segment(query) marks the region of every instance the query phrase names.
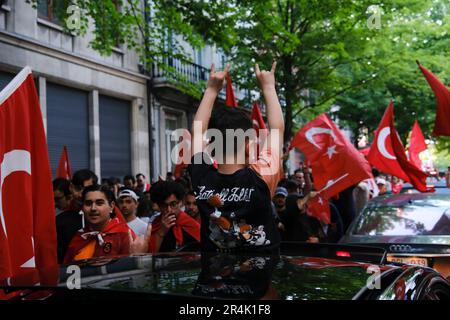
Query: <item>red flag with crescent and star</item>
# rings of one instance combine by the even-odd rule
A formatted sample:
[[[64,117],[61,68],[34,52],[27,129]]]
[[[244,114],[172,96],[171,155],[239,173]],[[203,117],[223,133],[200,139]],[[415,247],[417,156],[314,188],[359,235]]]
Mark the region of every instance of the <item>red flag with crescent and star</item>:
[[[61,178],[68,179],[66,180],[71,180],[72,174],[72,172],[68,154],[67,148],[68,147],[64,146],[60,158],[56,174],[56,177]]]
[[[328,225],[329,224],[331,224],[331,217],[330,206],[328,201],[319,194],[309,199],[307,203],[306,211],[308,215],[314,217]]]
[[[374,135],[374,139],[367,157],[369,163],[384,173],[391,174],[405,181],[409,181],[408,177],[404,172],[398,162],[393,150],[392,141],[391,129],[390,125],[393,120],[393,102],[391,101],[388,106],[380,123]]]
[[[55,211],[52,186],[52,180],[47,145],[39,101],[30,68],[25,67],[0,94],[0,227],[0,278],[16,276],[29,271],[34,268],[41,269],[57,265]]]
[[[316,188],[324,199],[329,199],[341,191],[366,179],[373,178],[371,172],[371,168],[368,162],[343,134],[325,112],[301,128],[292,141],[290,148],[296,147],[301,150],[311,164],[314,181]]]

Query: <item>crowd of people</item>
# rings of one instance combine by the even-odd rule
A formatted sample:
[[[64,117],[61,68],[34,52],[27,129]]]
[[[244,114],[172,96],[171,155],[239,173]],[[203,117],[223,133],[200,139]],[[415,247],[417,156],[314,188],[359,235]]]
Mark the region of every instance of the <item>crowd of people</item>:
[[[122,180],[116,177],[105,179],[100,185],[97,177],[91,170],[77,170],[70,181],[59,178],[54,180],[53,184],[56,212],[58,259],[60,263],[100,256],[148,252],[153,253],[186,249],[210,252],[246,252],[273,253],[279,252],[281,241],[322,242],[337,243],[368,201],[372,198],[382,194],[400,192],[403,183],[396,178],[373,170],[374,180],[366,180],[341,192],[329,200],[330,222],[326,223],[308,213],[308,200],[317,196],[310,167],[302,164],[291,176],[282,175],[283,141],[284,121],[275,88],[275,62],[270,71],[260,71],[256,64],[256,76],[266,103],[269,128],[267,142],[270,138],[279,139],[275,145],[261,145],[258,158],[254,163],[234,161],[241,156],[247,160],[248,152],[247,142],[232,149],[223,149],[225,161],[214,165],[211,156],[204,151],[203,136],[207,129],[218,129],[227,140],[228,129],[250,129],[253,125],[247,113],[239,108],[213,107],[214,102],[223,86],[229,68],[217,73],[212,65],[207,88],[194,119],[200,123],[201,132],[192,132],[192,162],[176,180],[170,172],[166,178],[150,184],[142,173],[124,176]]]
[[[143,252],[175,251],[184,246],[197,244],[194,249],[199,249],[200,240],[201,216],[195,193],[188,172],[176,180],[170,172],[166,178],[150,184],[143,174],[127,175],[122,179],[115,177],[104,179],[99,186],[97,176],[90,169],[76,171],[70,181],[62,178],[57,178],[52,182],[55,202],[58,243],[58,258],[60,263],[108,254],[129,254],[133,242],[140,238],[141,242],[145,241]],[[306,205],[308,198],[314,195],[314,186],[310,168],[302,165],[292,175],[284,177],[278,181],[271,203],[271,214],[282,241],[322,242],[337,243],[367,201],[375,196],[387,193],[397,193],[401,185],[397,178],[382,174],[374,170],[375,179],[379,190],[378,195],[364,182],[343,191],[330,202],[331,223],[327,226],[321,221],[307,214]],[[95,242],[101,244],[94,249]],[[123,220],[119,219],[118,215],[122,216]]]

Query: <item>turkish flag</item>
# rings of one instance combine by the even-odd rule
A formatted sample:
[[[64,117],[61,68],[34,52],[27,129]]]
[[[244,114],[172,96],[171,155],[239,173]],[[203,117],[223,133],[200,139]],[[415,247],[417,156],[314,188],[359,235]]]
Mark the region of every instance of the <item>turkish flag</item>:
[[[425,68],[418,62],[419,67],[433,91],[435,95],[436,99],[436,112],[435,125],[433,131],[433,135],[438,136],[450,136],[450,92],[448,88],[431,72]]]
[[[30,68],[26,66],[0,94],[0,227],[0,278],[16,276],[33,268],[41,269],[57,265],[55,211],[52,186],[52,180],[45,135],[39,102]]]
[[[424,151],[427,150],[427,146],[425,142],[425,139],[419,124],[417,120],[414,123],[411,134],[410,139],[409,147],[408,150],[409,158],[410,162],[420,169],[422,168],[422,162],[420,159],[419,154]]]
[[[60,178],[64,178],[68,180],[71,180],[72,174],[72,172],[68,155],[67,147],[65,146],[64,145],[60,158],[58,166],[56,173],[56,177]]]
[[[409,177],[405,174],[397,160],[393,150],[392,144],[391,123],[393,123],[393,102],[391,101],[388,106],[380,123],[375,133],[374,139],[367,157],[368,161],[376,168],[385,173],[391,174],[405,181],[409,181]]]
[[[401,141],[396,131],[393,117],[390,126],[391,132],[396,132],[391,137],[392,145],[395,157],[396,157],[399,164],[403,171],[407,176],[409,181],[418,191],[423,192],[434,192],[434,188],[427,188],[426,183],[427,174],[410,162],[408,161],[405,150]]]
[[[324,198],[328,199],[349,187],[355,185],[361,181],[372,177],[370,165],[337,127],[331,119],[325,113],[321,115],[301,128],[294,138],[291,143],[291,147],[296,147],[300,149],[311,164],[314,183],[317,189]]]
[[[310,216],[314,217],[328,225],[329,224],[331,224],[331,216],[329,202],[321,196],[319,194],[314,197],[310,198],[307,203],[306,210],[307,214]]]
[[[238,107],[238,105],[233,91],[231,78],[229,74],[227,74],[226,94],[226,105],[230,107]]]

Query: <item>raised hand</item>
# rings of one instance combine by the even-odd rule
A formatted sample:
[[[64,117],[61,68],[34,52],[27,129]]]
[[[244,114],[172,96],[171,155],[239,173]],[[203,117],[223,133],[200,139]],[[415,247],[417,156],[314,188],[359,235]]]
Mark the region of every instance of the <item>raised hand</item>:
[[[270,71],[261,71],[258,64],[255,65],[255,73],[258,83],[259,87],[264,90],[266,88],[275,88],[275,72],[277,63],[275,61],[272,65],[272,66]]]
[[[176,224],[176,216],[173,214],[164,214],[162,217],[162,226],[161,230],[165,231],[163,232],[165,233],[172,227]]]
[[[149,223],[145,234],[137,237],[133,241],[130,230],[128,233],[129,234],[130,250],[130,254],[148,253],[149,249],[149,243],[151,235],[152,229],[152,225],[153,224]]]
[[[214,63],[211,65],[211,69],[210,76],[208,82],[208,89],[212,89],[218,93],[222,89],[229,71],[229,67],[228,63],[223,71],[218,71],[216,72]]]

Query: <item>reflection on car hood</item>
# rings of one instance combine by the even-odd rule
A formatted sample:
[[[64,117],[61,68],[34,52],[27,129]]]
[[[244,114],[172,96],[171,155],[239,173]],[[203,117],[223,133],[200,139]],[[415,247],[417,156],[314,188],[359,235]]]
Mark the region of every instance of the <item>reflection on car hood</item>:
[[[172,296],[194,298],[257,299],[265,298],[274,299],[351,299],[365,286],[370,275],[367,271],[370,264],[344,260],[297,256],[269,256],[185,253],[134,256],[111,259],[94,259],[80,263],[82,291],[99,293],[107,291],[113,292],[116,297],[130,293],[137,293],[154,297]],[[53,288],[58,287],[59,293],[67,291],[67,283],[73,280],[73,266],[62,266],[60,270],[59,282],[48,286]],[[9,285],[17,288],[20,279],[9,279]],[[391,266],[383,266],[382,271],[398,268]],[[36,289],[46,287],[41,284]],[[27,286],[22,281],[22,286]]]

